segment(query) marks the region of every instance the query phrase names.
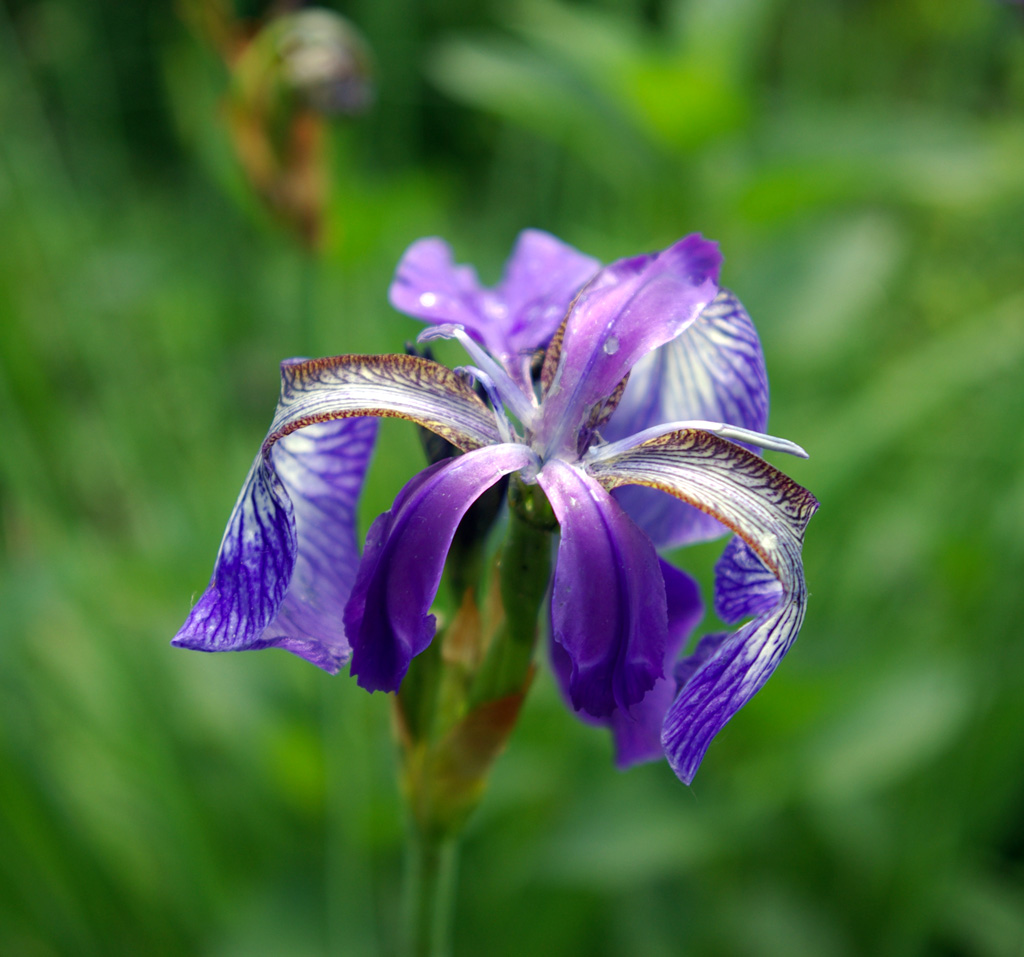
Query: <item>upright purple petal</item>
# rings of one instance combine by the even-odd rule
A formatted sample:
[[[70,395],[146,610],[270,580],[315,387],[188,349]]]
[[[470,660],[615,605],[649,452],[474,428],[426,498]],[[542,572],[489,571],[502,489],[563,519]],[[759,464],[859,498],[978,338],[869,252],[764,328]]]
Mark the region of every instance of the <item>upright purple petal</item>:
[[[667,613],[664,581],[653,546],[605,490],[581,471],[557,459],[546,464],[537,479],[550,502],[561,529],[552,596],[552,638],[572,662],[566,686],[574,708],[596,717],[608,717],[617,709],[627,709],[641,700],[663,673],[667,636]]]
[[[398,310],[433,324],[460,324],[497,359],[504,364],[518,382],[532,352],[546,344],[563,319],[570,304],[583,285],[600,269],[600,263],[547,233],[537,230],[524,230],[519,236],[500,283],[493,289],[482,287],[472,266],[455,265],[449,245],[436,237],[414,242],[401,259],[389,292],[390,303]]]
[[[538,435],[548,454],[575,449],[576,435],[594,407],[613,393],[620,382],[643,356],[679,335],[715,297],[721,257],[716,245],[693,233],[657,255],[619,261],[603,269],[582,292],[567,321],[563,335],[550,346],[546,364],[554,369],[545,375],[546,389]]]
[[[280,646],[334,674],[347,660],[350,652],[341,617],[355,577],[358,549],[355,531],[355,508],[376,435],[376,423],[373,419],[349,418],[315,425],[287,435],[274,445],[266,445],[255,461],[231,517],[215,565],[212,580],[172,643],[177,646],[205,651],[247,650]]]
[[[602,432],[607,441],[615,441],[658,424],[692,420],[727,423],[758,432],[766,431],[768,414],[768,380],[758,334],[745,309],[731,292],[723,290],[679,336],[642,358],[633,369],[624,394],[612,418]],[[661,549],[719,537],[726,530],[714,518],[676,499],[637,486],[616,490],[615,497]]]
[[[662,740],[670,765],[683,782],[690,783],[711,740],[741,707],[759,690],[795,639],[805,614],[806,596],[800,553],[805,527],[819,504],[809,492],[749,451],[704,431],[684,430],[656,438],[623,452],[593,457],[587,468],[606,488],[626,484],[643,484],[662,489],[709,512],[743,539],[778,580],[782,589],[778,601],[720,644],[716,652],[699,666],[684,686],[666,716]]]
[[[493,353],[507,364],[510,356],[529,356],[537,349],[546,345],[565,317],[570,305],[580,290],[601,268],[601,263],[543,231],[530,229],[520,233],[501,282],[496,291],[504,300],[508,312],[505,329],[505,343]]]
[[[483,448],[435,465],[418,474],[400,491],[391,510],[378,517],[368,532],[364,554],[344,617],[346,631],[353,648],[351,672],[366,690],[397,691],[412,658],[427,647],[435,633],[435,619],[429,610],[437,591],[447,553],[460,520],[478,496],[508,473],[524,468],[533,461],[533,453],[524,445],[504,444]]]
[[[450,246],[438,237],[419,239],[407,249],[399,263],[389,291],[389,299],[393,307],[400,311],[433,324],[456,323],[475,333],[487,320],[498,322],[503,318],[500,313],[488,316],[482,299],[483,289],[473,266],[455,264]]]

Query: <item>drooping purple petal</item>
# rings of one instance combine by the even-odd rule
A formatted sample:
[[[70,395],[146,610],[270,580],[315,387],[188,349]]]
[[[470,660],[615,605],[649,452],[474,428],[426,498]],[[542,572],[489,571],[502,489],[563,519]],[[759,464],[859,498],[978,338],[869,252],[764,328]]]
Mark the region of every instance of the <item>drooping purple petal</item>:
[[[530,355],[550,339],[580,288],[600,269],[600,263],[545,232],[531,229],[520,233],[500,283],[493,289],[482,287],[472,266],[455,265],[449,245],[436,237],[413,242],[400,262],[388,294],[392,305],[400,311],[433,324],[459,324],[509,370],[513,377],[522,384],[521,370],[528,365]]]
[[[782,594],[782,585],[743,539],[737,536],[730,540],[715,566],[715,611],[725,623],[733,624],[746,617],[754,617],[766,613],[776,606]]]
[[[703,614],[703,604],[697,584],[691,577],[663,560],[659,560],[666,591],[668,625],[663,674],[641,700],[625,711],[617,709],[608,717],[596,718],[583,711],[576,711],[577,716],[586,723],[607,728],[612,732],[617,767],[624,769],[639,763],[665,758],[661,742],[661,732],[665,715],[677,693],[678,681],[674,673],[674,661]],[[562,646],[549,640],[552,669],[563,696],[570,703],[569,683],[573,672],[572,660]]]
[[[759,337],[747,313],[733,293],[722,289],[711,304],[677,337],[641,359],[632,370],[625,392],[612,418],[602,432],[606,440],[615,441],[662,423],[697,420],[726,423],[758,432],[766,431],[768,414],[768,382]],[[661,549],[717,538],[726,530],[713,518],[687,504],[645,488],[629,487],[616,490],[615,497]]]
[[[347,662],[351,650],[344,636],[343,612],[355,579],[359,560],[359,548],[356,534],[357,504],[377,432],[377,421],[368,417],[319,423],[286,436],[270,449],[273,464],[292,501],[298,546],[296,561],[289,588],[274,620],[269,625],[263,637],[287,636],[279,645],[291,649],[292,635],[321,636],[320,641],[331,644],[334,657]]]
[[[662,738],[666,757],[677,776],[685,783],[691,783],[706,751],[714,737],[766,682],[795,639],[803,620],[806,602],[802,578],[795,591],[781,598],[776,612],[755,619],[722,640],[717,651],[697,669],[681,691],[666,715]]]
[[[560,536],[552,595],[552,639],[566,654],[572,664],[566,686],[574,708],[597,717],[609,717],[615,709],[627,709],[641,700],[662,674],[667,640],[667,619],[665,585],[653,546],[605,490],[581,471],[558,459],[547,463],[537,478],[560,524]]]
[[[609,489],[624,484],[642,484],[663,489],[709,512],[743,539],[778,579],[782,589],[778,602],[724,641],[716,653],[696,670],[671,707],[664,722],[663,743],[669,763],[683,782],[690,783],[712,738],[762,686],[797,635],[807,603],[800,553],[804,530],[818,504],[813,495],[751,452],[707,432],[684,430],[654,439],[628,450],[602,457],[600,453],[588,463],[588,472]]]
[[[602,270],[584,289],[567,320],[562,336],[554,339],[546,357],[543,414],[537,433],[548,455],[564,450],[575,451],[576,435],[595,405],[603,403],[637,362],[649,352],[680,334],[715,297],[721,256],[716,245],[693,233],[657,255],[618,261]]]
[[[418,423],[465,451],[501,441],[494,414],[477,396],[465,378],[433,360],[407,355],[347,355],[317,360],[289,360],[281,363],[282,387],[278,406],[267,440],[270,444],[294,430],[314,423],[352,416],[398,417]]]
[[[391,510],[378,517],[369,530],[355,585],[344,613],[345,629],[353,648],[351,672],[366,690],[397,691],[412,658],[426,649],[435,632],[435,617],[428,612],[438,589],[446,556],[460,520],[478,496],[504,476],[533,462],[533,454],[525,445],[505,444],[486,447],[434,465],[415,476],[399,493]]]
[[[621,770],[645,761],[658,760],[664,757],[661,736],[664,718],[676,695],[678,684],[674,669],[675,659],[703,615],[703,605],[697,583],[688,575],[662,560],[661,565],[665,583],[668,609],[668,640],[666,646],[664,673],[642,700],[627,711],[617,711],[609,718],[615,744],[616,764]]]
[[[280,646],[334,674],[347,661],[350,651],[342,623],[342,612],[354,581],[358,554],[355,508],[373,446],[377,423],[373,419],[350,418],[310,426],[289,434],[274,445],[264,447],[253,466],[230,519],[208,587],[172,643],[177,646],[205,651],[249,650]]]

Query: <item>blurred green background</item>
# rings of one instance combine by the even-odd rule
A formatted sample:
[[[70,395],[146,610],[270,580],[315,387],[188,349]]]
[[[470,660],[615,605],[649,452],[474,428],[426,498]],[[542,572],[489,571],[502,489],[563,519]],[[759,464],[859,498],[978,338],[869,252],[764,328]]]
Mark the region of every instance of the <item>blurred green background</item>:
[[[725,276],[759,325],[773,386],[770,430],[805,445],[810,461],[774,459],[823,501],[804,550],[812,602],[799,642],[763,692],[719,735],[690,790],[662,764],[616,773],[606,736],[573,720],[543,674],[465,841],[456,917],[456,955],[1024,955],[1024,146],[1024,10],[988,0],[579,0],[354,0],[336,8],[361,26],[375,54],[377,97],[369,113],[333,126],[327,241],[316,265],[252,198],[232,153],[220,106],[230,83],[223,64],[166,3],[6,0],[0,7],[0,946],[2,955],[369,955],[394,951],[404,826],[394,791],[388,703],[282,652],[204,657],[167,645],[207,580],[223,526],[277,398],[277,361],[294,354],[397,350],[419,327],[388,308],[386,286],[403,249],[420,235],[441,234],[492,283],[519,229],[541,226],[603,260],[661,247],[692,230],[722,242]],[[410,428],[387,422],[362,514],[368,523],[412,471]],[[676,556],[708,585],[719,543]]]

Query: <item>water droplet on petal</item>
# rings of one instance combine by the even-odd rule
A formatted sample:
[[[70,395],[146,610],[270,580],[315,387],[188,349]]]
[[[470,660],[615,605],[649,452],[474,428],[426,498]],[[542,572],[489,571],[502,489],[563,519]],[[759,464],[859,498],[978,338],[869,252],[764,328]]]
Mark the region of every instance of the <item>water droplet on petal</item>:
[[[619,342],[618,338],[614,336],[610,336],[603,344],[603,350],[606,355],[613,355],[619,350]]]
[[[426,292],[420,295],[419,300],[420,305],[425,308],[432,308],[437,302],[437,295],[431,292]]]

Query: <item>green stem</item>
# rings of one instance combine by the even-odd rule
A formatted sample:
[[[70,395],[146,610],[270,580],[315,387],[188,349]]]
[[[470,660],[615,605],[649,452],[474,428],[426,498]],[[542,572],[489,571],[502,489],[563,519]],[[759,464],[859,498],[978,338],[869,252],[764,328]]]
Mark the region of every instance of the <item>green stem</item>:
[[[505,623],[492,643],[470,696],[471,704],[477,704],[498,699],[521,690],[529,672],[536,642],[538,615],[548,588],[551,572],[551,538],[557,525],[549,504],[538,486],[526,486],[515,477],[509,487],[510,512],[507,539],[500,558],[500,584]]]
[[[410,957],[440,957],[449,953],[458,835],[483,794],[489,771],[512,731],[531,678],[538,617],[550,580],[552,533],[558,526],[542,490],[513,479],[509,487],[510,522],[499,566],[501,622],[475,678],[464,647],[470,629],[469,647],[479,648],[481,625],[472,595],[467,590],[465,607],[443,638],[448,655],[439,649],[434,660],[421,655],[410,669],[396,702],[403,764],[403,787],[410,809],[411,822],[405,894],[406,954]]]
[[[456,838],[424,834],[415,830],[411,833],[407,851],[406,892],[406,957],[446,957],[450,952],[450,940],[457,868],[458,847]]]

